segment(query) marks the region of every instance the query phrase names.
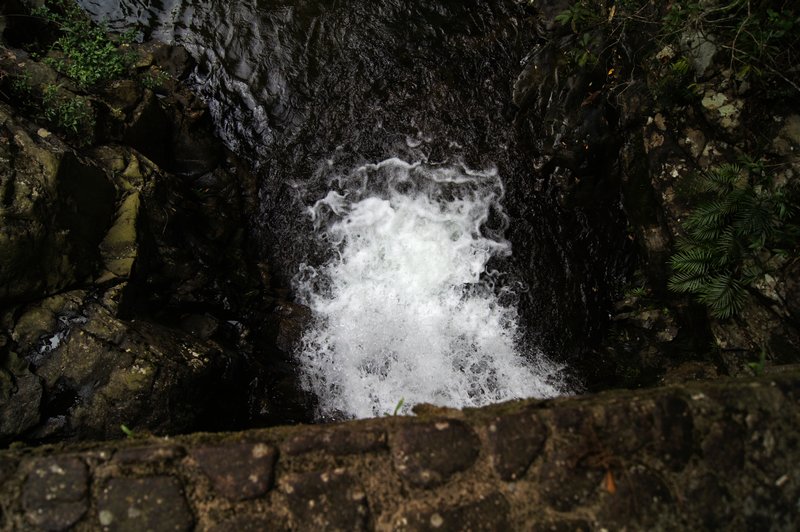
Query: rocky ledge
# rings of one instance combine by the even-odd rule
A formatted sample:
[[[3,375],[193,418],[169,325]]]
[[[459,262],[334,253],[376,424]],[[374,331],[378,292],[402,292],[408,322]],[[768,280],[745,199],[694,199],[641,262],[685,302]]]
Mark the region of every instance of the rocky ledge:
[[[136,61],[129,75],[89,94],[80,91],[43,61],[21,49],[0,45],[0,332],[0,446],[14,441],[41,442],[124,437],[120,426],[164,435],[197,430],[231,430],[293,420],[292,407],[273,402],[293,374],[284,363],[288,338],[297,331],[298,310],[269,286],[268,265],[258,260],[249,237],[246,212],[254,212],[254,179],[218,141],[205,106],[182,82],[194,63],[184,49],[156,43],[131,46]],[[77,101],[84,104],[92,131],[68,130],[45,118],[50,111],[72,116]],[[65,104],[36,104],[55,86]]]
[[[800,492],[800,409],[800,367],[787,372],[748,380],[728,380],[647,390],[606,392],[598,395],[542,401],[528,400],[463,411],[420,406],[415,417],[390,417],[323,426],[292,426],[225,434],[200,434],[170,438],[140,438],[104,443],[13,449],[0,453],[0,528],[16,530],[192,530],[238,531],[253,530],[524,530],[661,529],[797,530]]]

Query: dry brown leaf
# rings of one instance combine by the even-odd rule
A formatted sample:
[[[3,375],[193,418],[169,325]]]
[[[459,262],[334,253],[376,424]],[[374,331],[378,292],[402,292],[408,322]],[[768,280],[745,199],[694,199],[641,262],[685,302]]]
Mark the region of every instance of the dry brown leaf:
[[[611,470],[607,470],[603,481],[603,485],[607,492],[614,494],[617,490],[616,484]]]

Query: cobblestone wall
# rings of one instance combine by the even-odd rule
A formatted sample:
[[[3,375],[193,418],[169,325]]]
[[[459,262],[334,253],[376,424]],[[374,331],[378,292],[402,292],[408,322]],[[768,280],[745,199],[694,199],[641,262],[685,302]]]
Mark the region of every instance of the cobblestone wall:
[[[549,401],[524,401],[464,412],[426,407],[415,417],[392,417],[324,426],[295,426],[228,434],[200,434],[168,439],[155,438],[73,446],[14,449],[0,452],[0,524],[3,530],[202,530],[225,531],[274,530],[523,530],[660,529],[797,530],[800,524],[800,456],[798,432],[800,372],[795,371],[748,381],[734,380],[641,391],[622,391]]]

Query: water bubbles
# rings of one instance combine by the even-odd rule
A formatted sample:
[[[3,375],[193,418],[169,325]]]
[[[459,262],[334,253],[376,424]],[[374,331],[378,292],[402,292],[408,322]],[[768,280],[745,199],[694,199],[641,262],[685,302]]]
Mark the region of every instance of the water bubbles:
[[[294,281],[299,299],[313,310],[314,323],[306,332],[297,355],[304,387],[318,396],[321,416],[341,414],[353,417],[371,417],[391,412],[402,396],[407,406],[422,402],[461,407],[532,396],[542,397],[558,395],[558,368],[535,349],[520,347],[516,308],[509,302],[508,287],[494,288],[499,278],[485,272],[489,260],[511,254],[510,244],[496,231],[483,230],[488,217],[504,216],[499,203],[504,190],[496,169],[477,171],[458,166],[430,166],[393,159],[358,168],[333,180],[341,185],[309,209],[320,234],[325,233],[335,252],[327,263],[318,267],[304,266]]]

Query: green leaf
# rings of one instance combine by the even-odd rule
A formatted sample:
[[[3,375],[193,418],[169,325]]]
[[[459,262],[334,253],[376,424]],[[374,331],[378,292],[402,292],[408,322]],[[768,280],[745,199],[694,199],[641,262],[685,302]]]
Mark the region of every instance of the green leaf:
[[[675,272],[669,279],[668,284],[668,288],[673,291],[679,293],[699,293],[708,281],[708,276],[702,273],[680,272]]]
[[[573,17],[572,11],[567,10],[555,16],[555,21],[560,24],[565,25],[569,24]]]
[[[705,189],[710,192],[715,192],[723,195],[729,193],[743,176],[741,166],[737,164],[724,164],[711,170],[705,174]]]
[[[404,398],[401,398],[394,409],[393,416],[397,416],[399,411],[403,407],[404,403]]]
[[[708,273],[716,261],[714,254],[709,250],[697,248],[693,248],[680,251],[673,255],[670,260],[671,267],[677,272],[681,272],[696,275],[700,275]]]
[[[713,316],[722,319],[728,318],[739,312],[743,308],[746,297],[746,292],[744,286],[729,273],[710,278],[699,295],[698,300],[708,306]]]

